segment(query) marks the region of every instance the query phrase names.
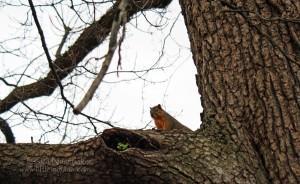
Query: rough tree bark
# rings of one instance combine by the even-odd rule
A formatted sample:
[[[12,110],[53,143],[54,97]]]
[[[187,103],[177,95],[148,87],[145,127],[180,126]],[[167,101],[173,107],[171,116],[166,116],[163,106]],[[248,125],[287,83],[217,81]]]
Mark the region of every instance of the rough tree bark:
[[[117,128],[104,131],[102,135],[84,142],[71,145],[20,144],[15,145],[9,144],[2,144],[0,148],[0,180],[9,183],[31,183],[34,181],[40,183],[52,183],[56,182],[63,183],[200,183],[218,183],[222,182],[233,183],[267,183],[263,171],[258,165],[256,158],[242,152],[239,147],[226,136],[227,132],[224,132],[217,127],[212,126],[204,131],[191,132],[180,131],[160,132],[153,130],[144,131],[142,130],[131,131]],[[118,144],[128,144],[129,147],[123,151],[118,151]],[[250,163],[245,164],[245,161]]]
[[[30,183],[34,181],[38,183],[89,183],[227,183],[300,183],[300,162],[299,158],[300,144],[299,122],[300,118],[300,108],[298,98],[300,94],[299,75],[300,51],[300,2],[296,0],[279,1],[281,0],[252,1],[234,0],[230,1],[220,0],[211,1],[207,0],[191,1],[179,0],[191,43],[193,57],[198,73],[196,77],[203,108],[201,129],[191,133],[182,131],[169,131],[165,132],[116,129],[107,130],[100,136],[84,142],[70,145],[0,144],[0,180],[12,183]],[[118,150],[120,145],[125,145],[125,149]]]
[[[267,179],[271,183],[300,183],[300,162],[299,158],[300,146],[300,108],[299,104],[300,88],[299,78],[300,54],[300,0],[295,0],[279,1],[281,0],[251,1],[236,0],[230,1],[225,0],[211,1],[186,1],[180,0],[191,43],[194,61],[198,71],[197,82],[204,110],[203,115],[204,126],[210,126],[211,119],[216,120],[217,125],[227,130],[231,140],[241,147],[244,152],[255,152]]]

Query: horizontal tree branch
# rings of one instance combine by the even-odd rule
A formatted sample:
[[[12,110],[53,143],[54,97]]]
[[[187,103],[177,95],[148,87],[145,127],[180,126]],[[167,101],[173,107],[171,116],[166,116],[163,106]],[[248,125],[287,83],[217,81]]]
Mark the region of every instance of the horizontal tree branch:
[[[201,132],[188,132],[180,130],[171,131],[141,130],[129,130],[117,128],[105,130],[100,136],[81,142],[74,144],[49,145],[47,144],[0,144],[0,181],[10,181],[10,183],[32,183],[32,181],[39,183],[156,183],[268,183],[266,179],[261,174],[261,170],[258,165],[255,155],[244,151],[227,137],[225,138],[221,128],[212,127],[208,134]],[[251,159],[251,163],[244,162]]]

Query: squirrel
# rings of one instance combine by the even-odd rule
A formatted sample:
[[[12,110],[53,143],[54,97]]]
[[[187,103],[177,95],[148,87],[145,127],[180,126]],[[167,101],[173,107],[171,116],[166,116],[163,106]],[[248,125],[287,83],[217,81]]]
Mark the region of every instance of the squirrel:
[[[158,106],[150,107],[150,114],[153,119],[158,130],[165,130],[182,129],[187,130],[191,131],[192,130],[182,124],[177,120],[169,114],[164,110],[162,108],[160,104],[156,105]]]

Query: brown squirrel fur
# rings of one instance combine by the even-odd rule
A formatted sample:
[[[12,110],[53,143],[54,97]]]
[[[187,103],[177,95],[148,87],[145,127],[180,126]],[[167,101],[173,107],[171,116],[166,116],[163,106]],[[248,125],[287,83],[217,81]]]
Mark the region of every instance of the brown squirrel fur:
[[[151,116],[154,120],[156,126],[158,130],[168,130],[179,129],[190,130],[190,131],[192,130],[188,128],[182,124],[180,122],[170,115],[165,111],[162,108],[160,104],[157,104],[159,105],[150,108],[150,114]]]

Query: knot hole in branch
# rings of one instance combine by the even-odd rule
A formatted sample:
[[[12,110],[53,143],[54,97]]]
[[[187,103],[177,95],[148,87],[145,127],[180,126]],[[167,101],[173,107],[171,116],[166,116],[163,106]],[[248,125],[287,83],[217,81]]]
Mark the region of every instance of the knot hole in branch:
[[[111,128],[113,129],[108,129],[103,132],[101,136],[108,147],[118,151],[123,151],[129,148],[137,148],[149,151],[159,150],[160,149],[160,145],[158,141],[148,136],[142,135],[129,130],[117,128]]]

